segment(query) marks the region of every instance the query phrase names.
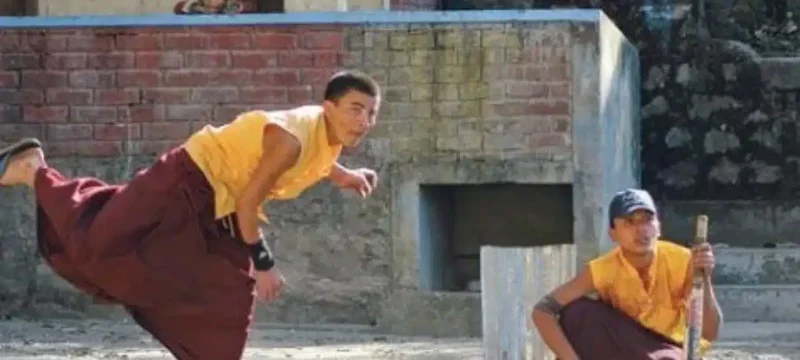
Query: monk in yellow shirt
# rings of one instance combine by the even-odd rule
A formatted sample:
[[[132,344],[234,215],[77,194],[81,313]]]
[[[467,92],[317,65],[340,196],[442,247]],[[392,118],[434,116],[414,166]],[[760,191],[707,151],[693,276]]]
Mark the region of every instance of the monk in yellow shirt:
[[[618,245],[608,253],[589,262],[574,279],[562,285],[540,300],[534,307],[532,318],[543,340],[560,360],[605,360],[614,359],[637,360],[683,360],[683,351],[692,269],[704,270],[705,296],[701,346],[705,352],[718,335],[722,317],[711,282],[714,259],[711,247],[706,244],[691,249],[660,239],[660,225],[654,200],[645,190],[628,189],[615,194],[609,206],[609,236]],[[586,297],[595,292],[600,301]]]
[[[257,223],[268,220],[262,206],[270,200],[291,200],[322,179],[367,197],[377,185],[377,173],[368,169],[349,169],[336,162],[343,147],[357,145],[375,124],[380,104],[380,89],[373,79],[360,72],[339,72],[329,80],[322,103],[285,110],[245,112],[223,127],[205,126],[184,143],[164,153],[151,166],[138,172],[127,184],[111,185],[92,177],[68,178],[47,164],[39,140],[28,138],[0,150],[0,186],[24,185],[32,189],[36,198],[38,246],[44,258],[57,274],[98,300],[123,306],[140,326],[149,332],[178,359],[241,359],[256,300],[270,301],[277,297],[284,281]]]

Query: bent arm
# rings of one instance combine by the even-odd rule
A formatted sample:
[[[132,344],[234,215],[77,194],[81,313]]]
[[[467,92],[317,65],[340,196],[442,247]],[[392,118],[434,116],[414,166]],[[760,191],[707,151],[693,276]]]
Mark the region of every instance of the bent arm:
[[[238,197],[236,203],[236,210],[240,231],[245,242],[250,245],[258,243],[261,237],[258,226],[258,212],[259,208],[269,192],[274,186],[279,177],[296,163],[300,153],[301,147],[299,140],[278,125],[269,124],[264,127],[262,157],[246,187]]]
[[[546,345],[554,352],[557,358],[566,360],[573,359],[578,359],[577,354],[564,333],[559,323],[558,316],[563,307],[580,298],[589,294],[594,291],[593,283],[589,267],[585,266],[575,278],[557,288],[552,292],[540,300],[534,307],[532,318],[533,322]]]
[[[342,165],[338,161],[333,164],[330,174],[328,176],[328,178],[333,184],[338,185],[343,183],[346,174],[347,168]]]

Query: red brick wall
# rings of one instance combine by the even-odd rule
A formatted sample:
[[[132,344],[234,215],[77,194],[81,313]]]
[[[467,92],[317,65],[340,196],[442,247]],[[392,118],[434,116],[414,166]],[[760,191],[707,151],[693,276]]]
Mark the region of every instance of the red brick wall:
[[[281,107],[319,101],[326,80],[339,65],[343,54],[343,33],[339,27],[305,26],[299,27],[201,27],[192,29],[164,28],[149,29],[5,30],[0,38],[0,142],[6,143],[24,136],[36,136],[44,140],[50,156],[115,156],[123,153],[154,154],[182,141],[196,128],[210,121],[218,123],[230,121],[237,112],[258,107]]]
[[[437,0],[391,0],[390,6],[392,10],[437,10]]]

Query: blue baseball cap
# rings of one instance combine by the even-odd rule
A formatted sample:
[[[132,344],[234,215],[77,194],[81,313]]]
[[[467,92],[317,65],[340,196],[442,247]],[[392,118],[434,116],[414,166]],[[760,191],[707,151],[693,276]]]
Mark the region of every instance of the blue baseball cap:
[[[647,210],[657,216],[657,211],[654,200],[647,191],[639,189],[627,189],[617,192],[613,197],[609,206],[609,226],[613,226],[613,220],[618,217],[625,217],[630,215],[637,210]]]

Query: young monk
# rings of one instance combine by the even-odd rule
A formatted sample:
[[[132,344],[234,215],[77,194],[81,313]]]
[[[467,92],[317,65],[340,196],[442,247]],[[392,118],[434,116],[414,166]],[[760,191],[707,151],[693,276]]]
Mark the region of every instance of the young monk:
[[[258,226],[258,218],[266,219],[261,207],[264,202],[294,198],[325,177],[340,188],[354,190],[365,198],[377,186],[377,174],[370,169],[349,169],[336,162],[343,147],[357,145],[375,124],[380,102],[379,88],[372,78],[358,72],[340,72],[329,80],[321,106],[306,106],[283,111],[248,111],[223,127],[205,126],[183,144],[164,153],[152,166],[137,173],[126,185],[109,185],[96,178],[68,178],[47,164],[38,139],[25,139],[0,151],[0,186],[27,186],[36,194],[38,242],[42,255],[56,272],[78,288],[103,301],[123,305],[139,325],[152,334],[178,359],[241,359],[256,298],[269,302],[277,297],[284,282]]]
[[[606,254],[588,263],[575,278],[557,288],[534,306],[532,318],[543,340],[560,360],[656,359],[663,360],[683,360],[682,346],[685,335],[692,270],[704,271],[705,296],[701,347],[706,351],[718,335],[722,316],[711,282],[711,275],[714,265],[712,250],[707,244],[690,249],[660,239],[660,225],[654,201],[646,190],[628,189],[615,194],[609,206],[610,222],[609,236],[618,246]],[[596,291],[600,301],[584,297]]]

